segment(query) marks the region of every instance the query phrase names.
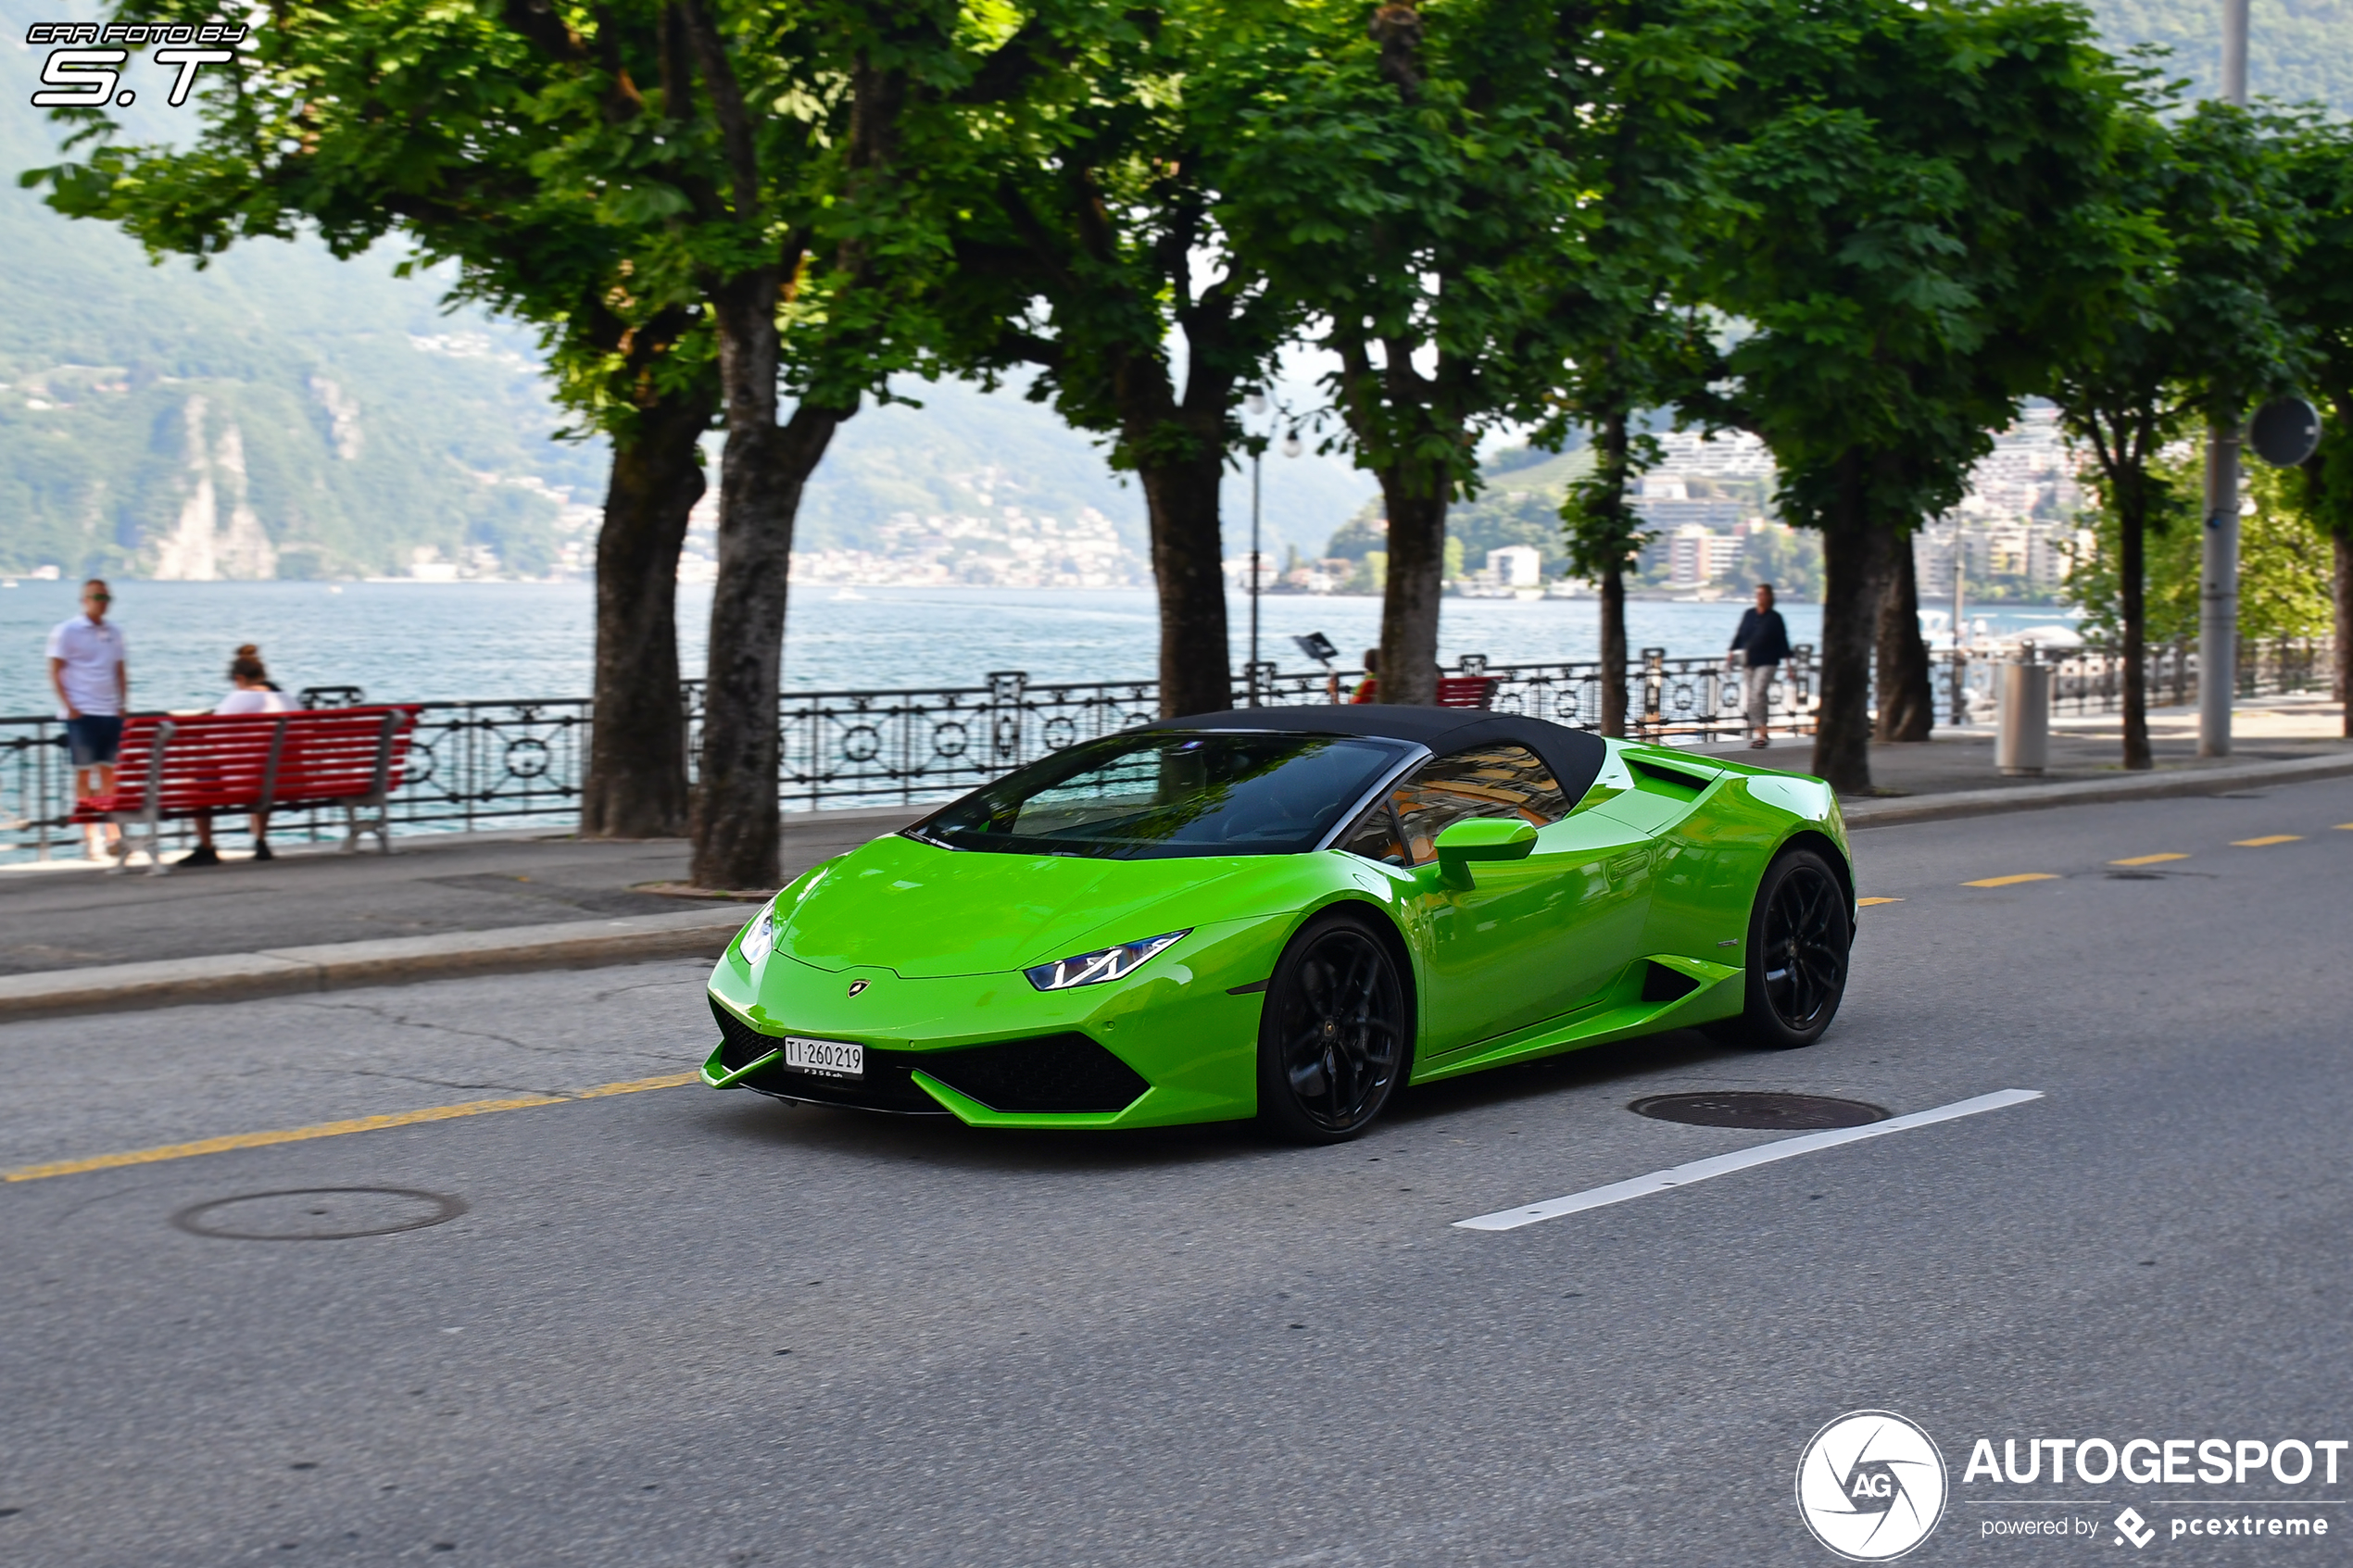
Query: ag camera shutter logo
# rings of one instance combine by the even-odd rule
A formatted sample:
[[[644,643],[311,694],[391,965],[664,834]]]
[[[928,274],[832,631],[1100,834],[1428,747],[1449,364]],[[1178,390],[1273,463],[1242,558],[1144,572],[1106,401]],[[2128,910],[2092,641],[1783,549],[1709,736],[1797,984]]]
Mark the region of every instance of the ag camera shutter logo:
[[[1853,1562],[1876,1562],[1898,1559],[1927,1538],[1940,1521],[1948,1498],[1947,1474],[1939,1450],[1922,1428],[1894,1412],[1867,1410],[1843,1414],[1822,1428],[1804,1449],[1794,1487],[1801,1516],[1818,1541],[1834,1554]]]

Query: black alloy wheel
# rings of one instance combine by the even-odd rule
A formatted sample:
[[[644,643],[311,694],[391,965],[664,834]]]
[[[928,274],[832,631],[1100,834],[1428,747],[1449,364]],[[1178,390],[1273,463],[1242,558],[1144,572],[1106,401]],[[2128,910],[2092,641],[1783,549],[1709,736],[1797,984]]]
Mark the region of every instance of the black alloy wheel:
[[[1745,1007],[1733,1033],[1746,1043],[1771,1048],[1792,1048],[1814,1044],[1834,1018],[1846,984],[1852,929],[1845,888],[1828,861],[1817,851],[1803,847],[1788,850],[1773,861],[1762,881],[1749,926]]]
[[[1384,1109],[1407,1069],[1412,1028],[1403,987],[1389,947],[1357,917],[1338,913],[1313,921],[1286,949],[1266,994],[1260,1031],[1260,1114],[1270,1126],[1298,1142],[1341,1142],[1361,1133]]]

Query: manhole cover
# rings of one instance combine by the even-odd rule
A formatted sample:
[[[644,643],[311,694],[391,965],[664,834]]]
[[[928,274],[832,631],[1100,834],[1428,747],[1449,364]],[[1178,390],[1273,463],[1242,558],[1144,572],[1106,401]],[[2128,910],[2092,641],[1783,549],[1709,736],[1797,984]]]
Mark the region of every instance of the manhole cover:
[[[1640,1115],[1680,1123],[1726,1128],[1813,1130],[1858,1126],[1886,1119],[1891,1113],[1881,1107],[1843,1098],[1783,1093],[1728,1091],[1653,1096],[1633,1101],[1629,1108]]]
[[[392,1234],[438,1224],[468,1212],[468,1205],[459,1198],[414,1189],[374,1187],[339,1187],[258,1193],[211,1200],[186,1208],[171,1216],[173,1225],[193,1235],[215,1238],[265,1241],[286,1240],[339,1240]]]

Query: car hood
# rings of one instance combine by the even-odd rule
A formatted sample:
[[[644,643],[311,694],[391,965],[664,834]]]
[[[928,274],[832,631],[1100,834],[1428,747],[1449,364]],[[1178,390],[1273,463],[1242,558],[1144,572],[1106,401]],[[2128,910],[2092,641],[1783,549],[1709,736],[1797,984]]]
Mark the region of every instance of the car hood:
[[[828,970],[877,966],[912,979],[1008,972],[1112,944],[1286,908],[1286,872],[1309,856],[1189,858],[1135,860],[950,850],[894,834],[870,843],[824,869],[781,914],[778,947],[798,960]]]

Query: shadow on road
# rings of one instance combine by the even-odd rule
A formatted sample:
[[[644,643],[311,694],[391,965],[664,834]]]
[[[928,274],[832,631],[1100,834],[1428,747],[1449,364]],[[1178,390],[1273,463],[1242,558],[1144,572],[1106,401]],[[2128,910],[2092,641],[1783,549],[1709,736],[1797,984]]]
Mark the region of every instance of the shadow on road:
[[[711,1109],[709,1123],[714,1132],[749,1143],[979,1173],[1063,1173],[1088,1175],[1218,1164],[1242,1159],[1313,1158],[1328,1150],[1278,1142],[1250,1121],[1114,1132],[1041,1132],[974,1129],[948,1116],[900,1116],[746,1096]],[[1391,1105],[1380,1126],[1416,1127],[1462,1113],[1564,1094],[1610,1090],[1624,1079],[1728,1061],[1754,1062],[1766,1054],[1719,1045],[1688,1030],[1596,1047],[1412,1089]]]

